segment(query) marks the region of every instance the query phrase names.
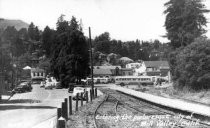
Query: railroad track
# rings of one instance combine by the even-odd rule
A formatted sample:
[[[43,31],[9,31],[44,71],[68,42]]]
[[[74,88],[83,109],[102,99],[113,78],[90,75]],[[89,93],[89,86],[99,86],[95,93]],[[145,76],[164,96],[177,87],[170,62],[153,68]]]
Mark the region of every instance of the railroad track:
[[[95,127],[97,128],[106,127],[124,127],[122,126],[118,126],[122,123],[127,123],[127,127],[151,127],[160,127],[169,128],[173,127],[186,128],[191,128],[192,126],[195,128],[210,128],[210,125],[201,122],[197,119],[193,118],[186,118],[186,116],[184,116],[173,111],[165,109],[150,103],[146,102],[116,91],[108,89],[107,89],[100,90],[107,95],[105,99],[99,104],[94,113],[94,117]],[[125,112],[129,113],[127,120],[122,120],[122,113],[127,113]],[[99,116],[102,116],[103,118],[98,119]]]

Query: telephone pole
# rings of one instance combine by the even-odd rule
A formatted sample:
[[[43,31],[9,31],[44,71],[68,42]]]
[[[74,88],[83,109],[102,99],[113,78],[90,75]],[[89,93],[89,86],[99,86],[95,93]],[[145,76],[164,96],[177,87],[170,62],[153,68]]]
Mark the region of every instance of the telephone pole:
[[[91,29],[89,26],[89,38],[90,52],[90,57],[91,71],[91,79],[92,83],[91,81],[91,85],[92,91],[94,89],[94,85],[93,76],[93,61],[92,48],[91,35]]]
[[[1,59],[0,72],[0,101],[2,99],[3,85],[3,53],[1,48],[0,58],[1,56],[0,61]]]

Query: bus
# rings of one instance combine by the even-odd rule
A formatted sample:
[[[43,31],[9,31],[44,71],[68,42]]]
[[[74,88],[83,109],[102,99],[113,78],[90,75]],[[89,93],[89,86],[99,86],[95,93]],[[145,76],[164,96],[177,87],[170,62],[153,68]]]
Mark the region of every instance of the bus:
[[[104,77],[102,78],[97,78],[99,82],[99,83],[104,84],[108,84],[109,82],[109,78]]]
[[[137,85],[135,84],[140,85],[144,85],[142,86],[151,85],[155,85],[156,83],[157,77],[153,76],[116,76],[115,79],[115,84],[118,85],[122,86],[129,85]]]
[[[93,78],[94,84],[108,84],[110,80],[108,79],[110,78],[102,77],[96,77],[98,78],[95,77]],[[92,80],[91,78],[87,78],[86,80],[81,80],[85,83],[90,84]]]

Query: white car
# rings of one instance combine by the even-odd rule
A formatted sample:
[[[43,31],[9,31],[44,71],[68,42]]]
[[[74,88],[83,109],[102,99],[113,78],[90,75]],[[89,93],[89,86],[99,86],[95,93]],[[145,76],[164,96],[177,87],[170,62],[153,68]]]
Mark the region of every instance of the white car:
[[[50,78],[49,78],[46,80],[45,89],[52,89],[54,84]]]
[[[46,83],[47,82],[43,81],[40,83],[40,87],[43,88],[44,88]]]
[[[75,87],[73,90],[73,100],[76,100],[76,95],[79,94],[78,99],[81,100],[81,99],[85,100],[85,95],[86,89],[81,87]],[[82,92],[82,96],[81,98],[81,94]]]

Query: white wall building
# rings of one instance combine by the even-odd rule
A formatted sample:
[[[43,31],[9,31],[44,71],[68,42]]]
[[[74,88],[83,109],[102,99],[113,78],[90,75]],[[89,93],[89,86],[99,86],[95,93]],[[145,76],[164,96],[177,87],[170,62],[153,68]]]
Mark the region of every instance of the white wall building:
[[[46,74],[44,70],[39,68],[32,68],[31,71],[31,78],[34,79],[44,79],[46,76]]]
[[[126,68],[136,69],[140,68],[141,64],[142,63],[128,63],[127,65],[126,63]]]

